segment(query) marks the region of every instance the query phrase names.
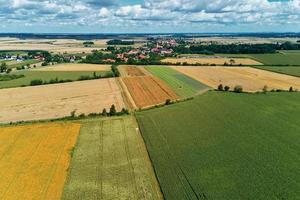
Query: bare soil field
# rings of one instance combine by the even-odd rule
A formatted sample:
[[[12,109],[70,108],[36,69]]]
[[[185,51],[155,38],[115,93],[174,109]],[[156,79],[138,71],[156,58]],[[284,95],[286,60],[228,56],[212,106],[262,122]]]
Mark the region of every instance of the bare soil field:
[[[70,112],[76,110],[77,115],[82,113],[86,114],[100,112],[105,108],[108,110],[113,103],[118,111],[125,107],[122,95],[116,79],[100,79],[98,80],[84,81],[60,84],[48,85],[22,88],[2,89],[0,91],[0,104],[2,105],[0,108],[0,123],[5,123],[21,121],[41,120],[45,119],[58,118],[70,116]]]
[[[131,77],[140,76],[144,76],[148,74],[142,67],[131,66],[127,65],[123,65],[119,67],[122,77]]]
[[[75,146],[80,129],[80,124],[66,123],[47,123],[45,124],[37,124],[31,125],[0,128],[0,195],[1,199],[19,200],[40,199],[57,200],[61,197],[69,166],[70,160],[70,151]]]
[[[173,67],[174,69],[211,87],[217,88],[219,84],[228,85],[232,90],[237,84],[243,87],[244,91],[252,92],[261,91],[265,85],[269,90],[276,89],[288,90],[291,86],[295,89],[300,90],[300,78],[271,72],[257,69],[249,67]]]
[[[182,63],[195,64],[210,65],[214,64],[217,65],[224,65],[224,63],[230,64],[230,58],[213,58],[215,57],[209,58],[205,58],[206,57],[202,58],[167,58],[161,61],[163,62],[176,64],[177,63]],[[262,65],[262,63],[261,63],[249,58],[233,58],[234,62],[233,65]]]
[[[86,47],[83,45],[83,41],[79,40],[69,39],[60,39],[48,40],[44,39],[26,40],[22,40],[14,38],[9,38],[11,39],[4,40],[0,40],[0,50],[15,50],[13,51],[22,50],[43,50],[48,51],[54,53],[80,53],[84,52],[89,53],[94,50],[101,50],[106,47],[105,46],[104,44],[106,41],[99,40],[95,41],[95,46],[93,47]]]
[[[60,64],[52,66],[39,68],[40,69],[35,69],[38,71],[109,71],[111,70],[111,66],[110,65],[106,65],[88,64],[78,64],[75,63],[71,64]]]
[[[156,78],[152,76],[138,76],[136,77],[126,77],[122,78],[122,80],[125,84],[137,107],[138,108],[145,108],[164,103],[168,99],[175,100],[179,99],[175,92],[166,85],[163,82]]]

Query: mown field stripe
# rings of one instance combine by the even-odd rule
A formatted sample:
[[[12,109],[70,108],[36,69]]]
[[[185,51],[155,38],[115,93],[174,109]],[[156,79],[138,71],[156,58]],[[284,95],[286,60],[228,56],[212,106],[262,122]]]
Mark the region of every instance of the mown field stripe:
[[[173,89],[176,93],[178,95],[183,98],[186,98],[191,97],[195,95],[201,91],[206,89],[209,87],[205,85],[196,80],[195,80],[168,67],[164,67],[152,66],[150,67],[145,67],[146,69],[154,75],[161,79]]]

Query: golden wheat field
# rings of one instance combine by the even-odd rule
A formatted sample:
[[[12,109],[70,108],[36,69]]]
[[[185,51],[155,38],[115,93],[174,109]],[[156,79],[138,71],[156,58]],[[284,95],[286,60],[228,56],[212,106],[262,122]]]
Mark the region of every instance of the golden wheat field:
[[[262,65],[261,63],[252,59],[248,58],[221,58],[215,57],[209,58],[203,57],[205,58],[167,58],[163,60],[162,61],[162,62],[175,64],[180,63],[196,64],[207,65],[224,65],[225,63],[235,65]]]
[[[70,153],[76,142],[79,133],[80,125],[71,123],[51,123],[46,124],[42,124],[0,128],[0,199],[10,200],[25,200],[29,199],[34,200],[42,199],[53,200],[60,199],[65,181],[70,159]]]
[[[109,71],[111,70],[111,66],[109,65],[88,64],[87,64],[68,63],[64,64],[60,64],[47,67],[42,67],[34,70],[37,71],[63,71],[61,72],[70,71],[72,72],[77,71]]]

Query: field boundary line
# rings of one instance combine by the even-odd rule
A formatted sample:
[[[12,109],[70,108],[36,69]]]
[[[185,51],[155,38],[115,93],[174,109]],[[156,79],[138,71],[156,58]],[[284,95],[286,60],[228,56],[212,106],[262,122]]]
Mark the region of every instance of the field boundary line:
[[[136,131],[135,131],[137,136],[139,148],[140,149],[144,159],[146,163],[147,171],[148,169],[149,174],[153,175],[155,175],[150,177],[152,181],[151,180],[151,185],[157,196],[160,200],[162,200],[164,199],[164,195],[160,184],[159,183],[157,174],[155,169],[151,158],[145,142],[143,135],[142,136],[140,125],[137,120],[136,117],[132,116],[131,119],[133,123],[133,126],[136,127]]]
[[[129,109],[133,109],[133,110],[138,108],[133,99],[133,98],[130,93],[125,83],[124,83],[122,78],[118,78],[116,82],[117,82],[118,86],[119,86],[121,91],[121,95],[123,96],[124,103],[126,104]]]

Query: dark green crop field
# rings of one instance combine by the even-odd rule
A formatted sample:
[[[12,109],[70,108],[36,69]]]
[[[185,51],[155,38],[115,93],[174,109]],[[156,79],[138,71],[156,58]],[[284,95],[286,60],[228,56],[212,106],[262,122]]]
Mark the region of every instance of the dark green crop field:
[[[289,75],[300,77],[300,66],[296,67],[297,66],[293,67],[281,66],[281,67],[265,66],[256,66],[256,68],[257,68],[270,71],[275,72],[276,72]]]
[[[93,76],[93,72],[83,72],[77,71],[75,72],[46,71],[31,71],[27,70],[29,71],[23,71],[11,73],[11,75],[24,75],[24,77],[7,81],[0,81],[0,89],[3,88],[8,88],[25,86],[29,86],[31,81],[39,79],[43,81],[49,82],[51,79],[66,80],[76,81],[77,80],[82,76],[88,76],[92,77]],[[108,71],[110,72],[97,72],[96,75],[106,76],[107,74],[111,74],[112,72]]]
[[[191,78],[174,70],[171,68],[167,67],[149,66],[150,67],[145,67],[146,69],[169,85],[176,93],[178,95],[183,98],[187,98],[195,95],[200,92],[209,88],[209,87],[203,84],[198,81]]]
[[[218,199],[222,200],[243,199],[299,199],[300,193],[300,93],[237,94],[231,93],[209,92],[192,100],[162,108],[137,113],[137,118],[164,195],[166,199]]]
[[[249,56],[258,61],[266,65],[300,65],[300,53],[278,53],[274,54],[253,54],[249,55]]]

